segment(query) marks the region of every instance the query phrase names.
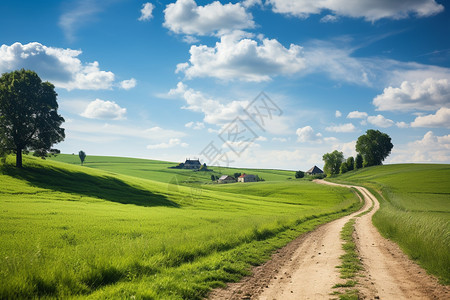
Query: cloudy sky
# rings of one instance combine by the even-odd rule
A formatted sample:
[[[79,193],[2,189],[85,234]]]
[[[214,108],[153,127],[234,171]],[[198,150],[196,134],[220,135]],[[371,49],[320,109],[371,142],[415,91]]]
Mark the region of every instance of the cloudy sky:
[[[0,73],[23,68],[35,70],[41,78],[56,85],[61,114],[65,118],[66,140],[55,147],[67,154],[84,150],[88,155],[111,155],[177,161],[199,157],[203,162],[223,165],[307,170],[313,165],[323,166],[322,154],[338,149],[347,156],[354,155],[355,140],[369,129],[376,129],[391,135],[394,148],[386,163],[415,162],[450,163],[450,3],[442,0],[345,1],[273,0],[215,1],[186,0],[170,1],[84,0],[60,1],[4,0],[0,2]]]

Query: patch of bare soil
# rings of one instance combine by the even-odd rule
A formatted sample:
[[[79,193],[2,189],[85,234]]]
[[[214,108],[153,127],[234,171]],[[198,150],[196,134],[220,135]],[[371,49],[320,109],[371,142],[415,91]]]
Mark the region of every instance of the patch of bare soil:
[[[404,255],[397,245],[383,238],[374,227],[371,221],[372,216],[379,207],[378,201],[369,191],[361,187],[355,187],[364,195],[365,205],[360,211],[321,226],[312,232],[302,235],[274,254],[271,260],[260,266],[254,268],[251,276],[246,277],[238,283],[231,283],[224,289],[216,289],[210,293],[209,299],[332,299],[333,285],[343,281],[339,277],[339,270],[335,267],[340,264],[339,258],[343,253],[340,232],[346,222],[360,213],[369,209],[373,201],[374,209],[369,213],[357,218],[355,226],[355,238],[359,253],[365,269],[357,287],[363,299],[450,299],[449,287],[440,285],[436,279],[426,274],[426,272]],[[333,184],[323,181],[316,181],[323,184]]]

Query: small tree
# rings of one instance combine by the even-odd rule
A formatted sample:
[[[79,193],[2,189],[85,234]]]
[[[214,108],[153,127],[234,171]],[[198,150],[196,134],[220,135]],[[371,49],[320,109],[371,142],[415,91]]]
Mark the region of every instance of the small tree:
[[[302,178],[306,175],[305,174],[304,172],[299,170],[300,171],[296,171],[295,174],[295,178],[300,179],[298,178]]]
[[[215,175],[213,173],[211,176],[211,181],[216,181],[217,180]]]
[[[65,136],[64,129],[60,127],[64,120],[58,113],[57,95],[52,84],[48,82],[43,82],[35,72],[24,69],[3,74],[0,78],[0,155],[8,154],[13,152],[16,153],[16,167],[22,168],[22,152],[30,150],[36,150],[36,153],[42,154],[47,152],[53,144],[63,141]]]
[[[342,174],[346,173],[348,171],[347,162],[342,162],[340,166],[340,170],[339,173]]]
[[[340,152],[336,150],[331,153],[327,153],[323,155],[323,161],[325,162],[324,169],[325,173],[328,175],[332,175],[339,174],[340,170],[341,163],[344,161],[344,157],[343,152]]]
[[[354,165],[355,165],[355,168],[353,169],[359,169],[363,167],[363,159],[362,155],[358,153],[356,157]]]
[[[241,173],[234,173],[233,176],[236,180],[240,175],[241,177]]]
[[[81,161],[81,164],[82,166],[86,157],[86,155],[84,151],[79,151],[79,157]]]
[[[349,157],[348,157],[346,162],[347,166],[345,167],[347,167],[347,171],[351,171],[354,170],[354,166],[355,162],[353,157],[351,156]]]

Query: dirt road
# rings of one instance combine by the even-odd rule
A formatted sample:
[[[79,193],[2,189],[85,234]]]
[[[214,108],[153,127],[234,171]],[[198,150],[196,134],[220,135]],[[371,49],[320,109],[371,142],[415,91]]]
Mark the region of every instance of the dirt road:
[[[380,206],[377,200],[366,188],[354,186],[363,194],[365,203],[360,211],[321,226],[314,231],[301,236],[274,254],[271,260],[261,266],[254,268],[253,275],[245,278],[239,283],[229,284],[227,288],[214,290],[210,295],[210,299],[332,299],[337,297],[331,295],[334,284],[346,282],[339,277],[339,272],[336,267],[341,263],[339,257],[344,253],[341,246],[340,232],[344,224],[352,218],[356,217],[355,231],[355,239],[364,270],[357,286],[361,298],[366,299],[450,299],[450,289],[439,284],[436,279],[426,274],[427,273],[404,255],[397,245],[383,238],[372,224],[371,220],[373,215]],[[362,216],[355,217],[362,212],[370,209],[373,202],[374,206],[372,211]],[[320,180],[315,182],[322,184],[334,184]]]

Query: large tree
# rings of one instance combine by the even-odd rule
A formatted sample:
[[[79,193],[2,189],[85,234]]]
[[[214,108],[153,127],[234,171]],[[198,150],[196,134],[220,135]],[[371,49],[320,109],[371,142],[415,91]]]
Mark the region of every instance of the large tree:
[[[324,166],[324,170],[327,175],[332,175],[339,174],[340,172],[340,167],[342,163],[343,161],[344,163],[344,157],[343,152],[340,152],[336,150],[331,153],[327,153],[323,155],[323,160],[325,164]]]
[[[45,153],[50,149],[53,144],[64,140],[65,135],[64,129],[60,127],[64,120],[57,112],[58,107],[57,100],[57,95],[52,84],[48,82],[43,82],[35,72],[24,69],[3,74],[0,78],[0,152],[4,154],[16,152],[16,166],[22,168],[22,151],[27,150],[37,150]]]
[[[366,134],[359,137],[356,144],[356,151],[362,156],[364,163],[364,167],[368,166],[381,165],[383,160],[391,153],[391,149],[393,148],[393,144],[391,143],[391,139],[388,135],[377,130],[370,129],[366,131]]]

